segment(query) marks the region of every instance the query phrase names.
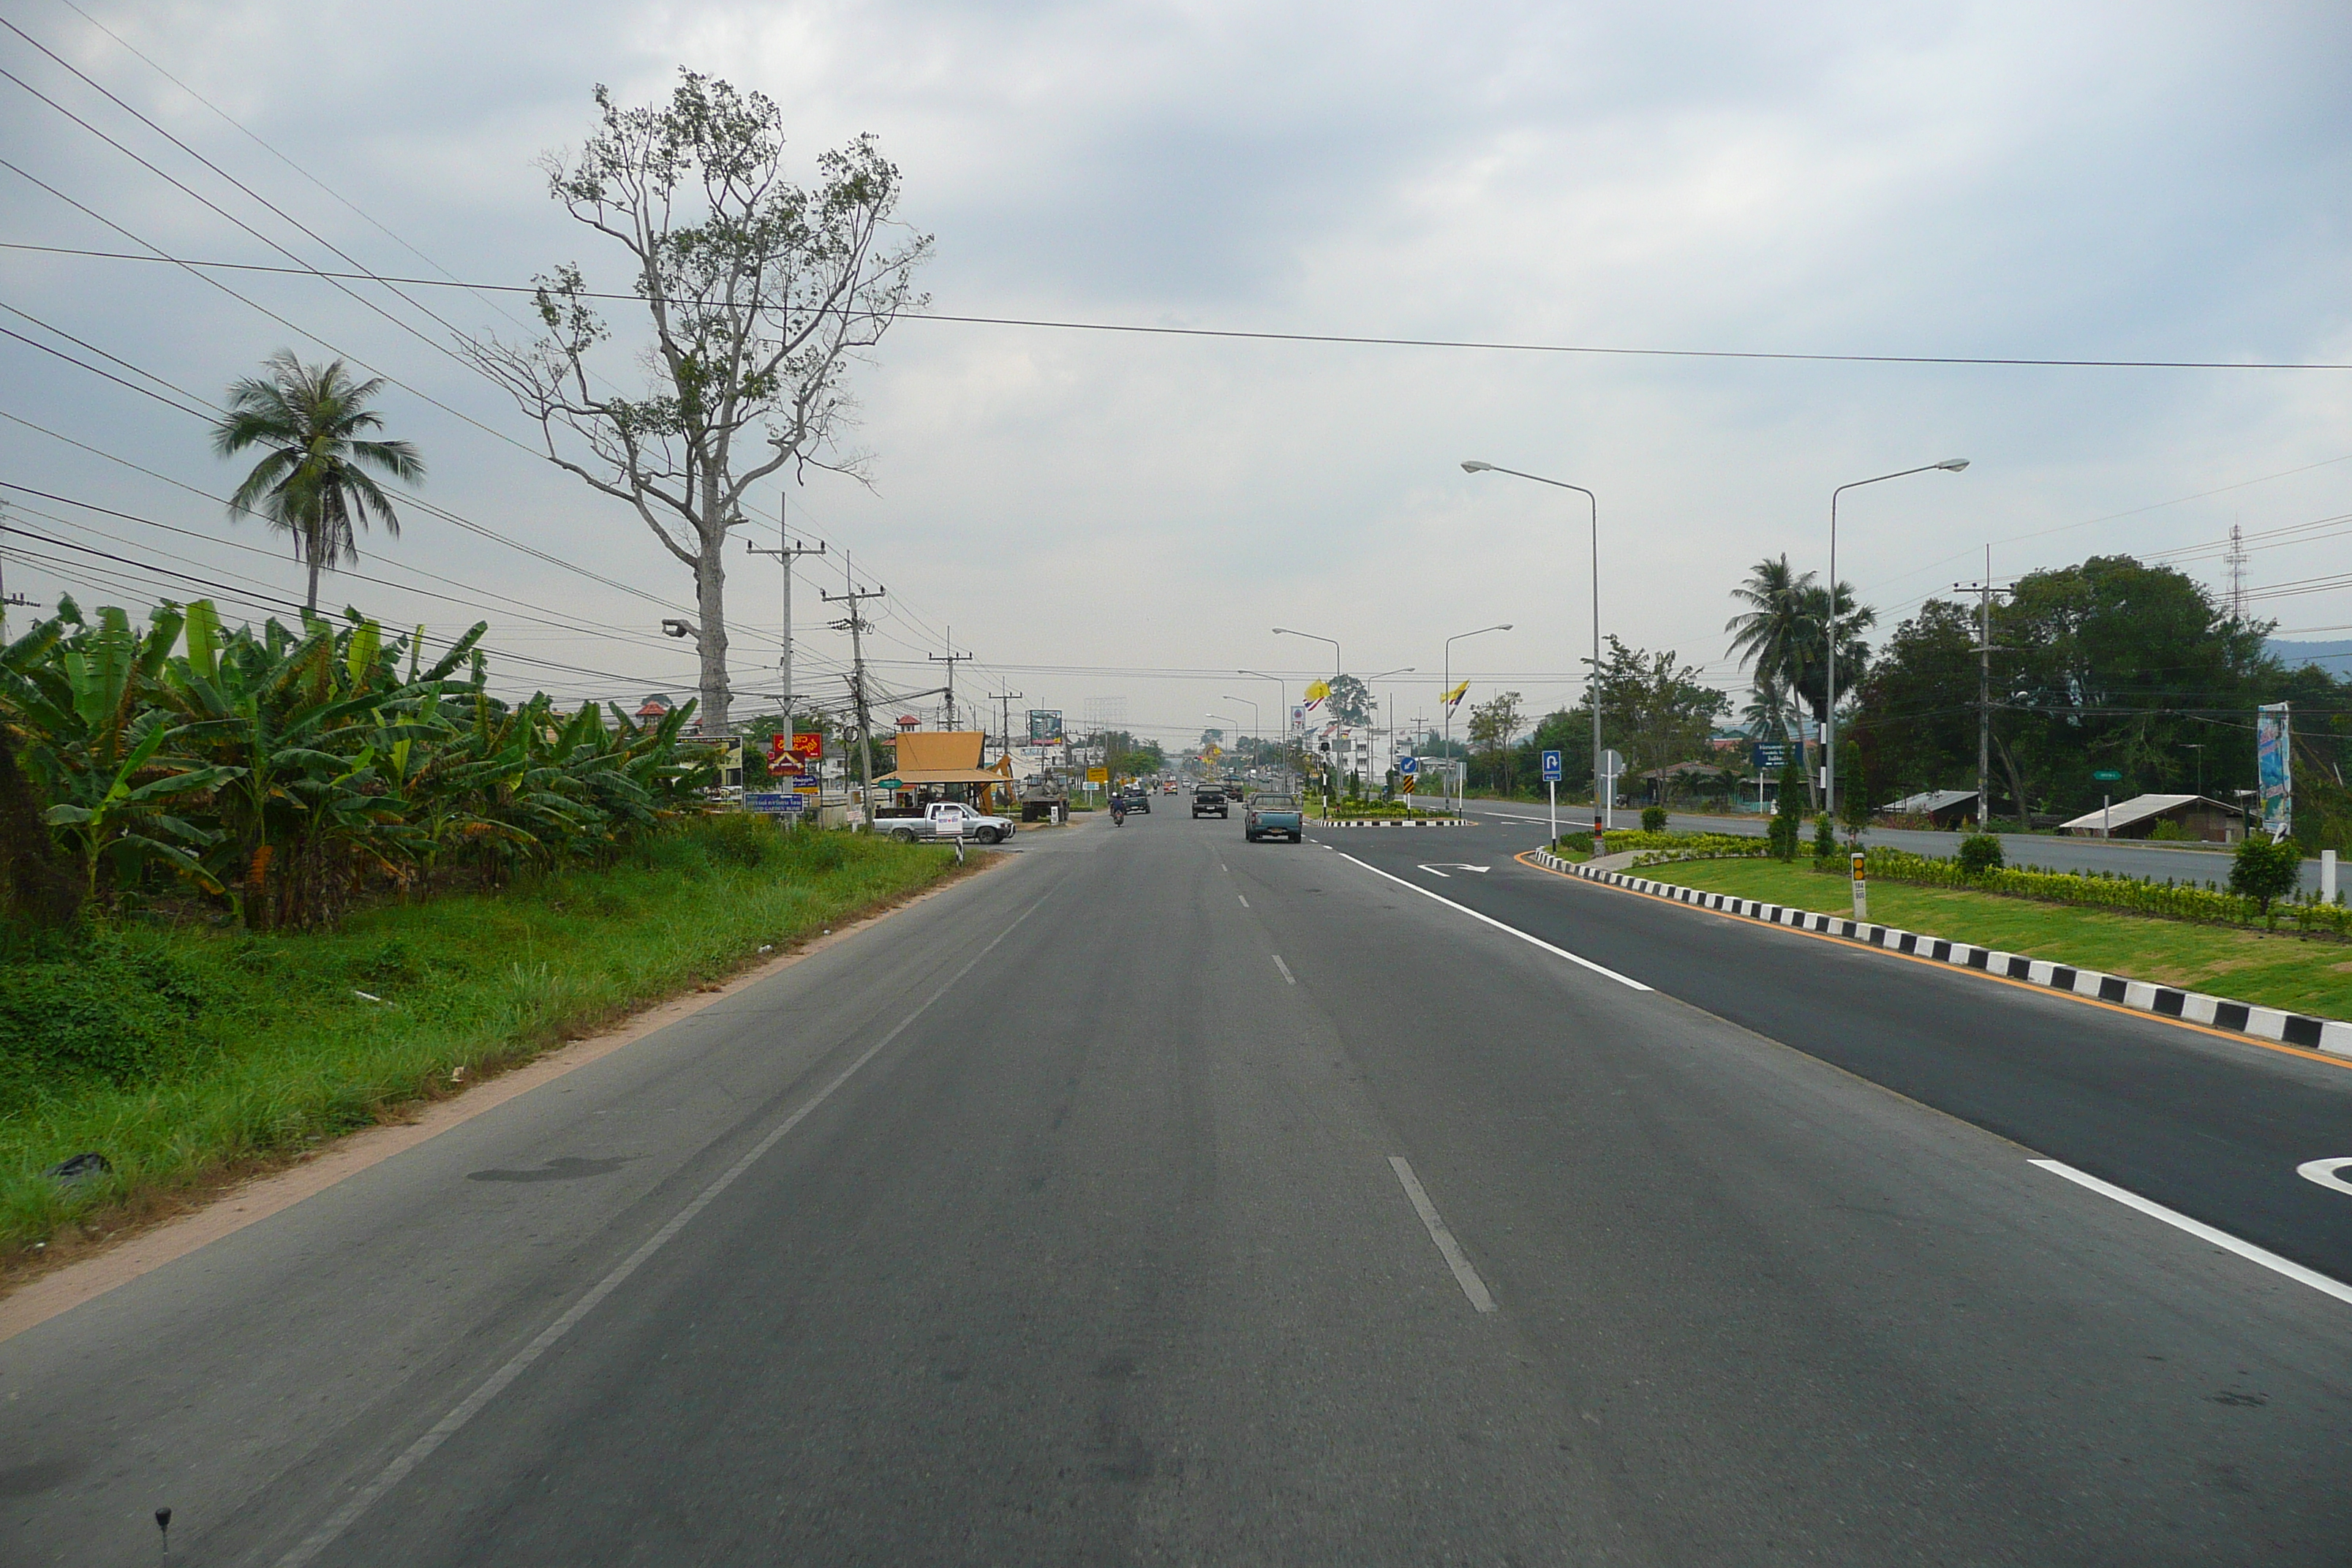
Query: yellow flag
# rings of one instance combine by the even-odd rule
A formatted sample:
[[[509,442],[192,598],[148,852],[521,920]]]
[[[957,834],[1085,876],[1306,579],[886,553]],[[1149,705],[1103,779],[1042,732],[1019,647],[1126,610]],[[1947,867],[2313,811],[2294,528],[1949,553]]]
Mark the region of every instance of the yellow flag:
[[[1307,686],[1304,694],[1307,704],[1310,707],[1327,698],[1329,693],[1329,683],[1318,679]]]
[[[1449,708],[1457,705],[1465,696],[1470,681],[1465,679],[1445,693],[1443,699],[1444,705]]]

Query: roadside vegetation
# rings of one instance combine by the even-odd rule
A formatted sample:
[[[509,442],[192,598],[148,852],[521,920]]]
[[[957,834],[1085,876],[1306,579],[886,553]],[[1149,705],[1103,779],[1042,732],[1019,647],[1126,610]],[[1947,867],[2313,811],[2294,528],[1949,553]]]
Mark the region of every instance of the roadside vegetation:
[[[2060,905],[1952,885],[1916,886],[1873,875],[1868,894],[1874,922],[2255,1004],[2334,1018],[2352,1017],[2352,951],[2335,942],[2311,940],[2294,933],[2208,924],[2080,905]],[[1818,874],[1811,866],[1752,858],[1678,864],[1665,879],[1680,885],[1829,913],[1846,908],[1846,885],[1841,866]]]
[[[337,1135],[390,1119],[667,997],[704,984],[953,874],[949,851],[732,816],[681,819],[641,837],[602,864],[528,876],[508,886],[354,910],[332,931],[252,931],[224,923],[106,918],[39,932],[15,930],[0,973],[0,1247],[12,1255],[82,1222],[99,1230],[168,1208],[177,1192],[295,1156]],[[68,1184],[42,1173],[85,1152],[102,1155],[109,1170]]]
[[[0,651],[0,1252],[42,1242],[68,1222],[134,1215],[222,1173],[267,1164],[458,1086],[934,881],[955,865],[947,851],[781,826],[764,817],[707,815],[708,759],[682,733],[691,704],[642,726],[622,713],[493,696],[475,629],[436,659],[359,616],[227,630],[208,602],[158,606],[142,629],[111,606],[88,616],[68,602]]]

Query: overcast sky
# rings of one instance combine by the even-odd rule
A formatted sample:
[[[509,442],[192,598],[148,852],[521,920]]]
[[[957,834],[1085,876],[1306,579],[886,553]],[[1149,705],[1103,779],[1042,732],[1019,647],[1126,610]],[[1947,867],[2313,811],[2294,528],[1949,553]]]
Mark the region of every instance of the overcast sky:
[[[2343,6],[1329,5],[320,5],[78,1],[19,0],[9,15],[37,39],[374,270],[515,284],[567,259],[614,280],[614,260],[548,200],[532,160],[589,133],[593,84],[648,102],[688,66],[774,97],[802,159],[868,131],[904,171],[903,217],[938,238],[923,283],[942,313],[1601,347],[2045,358],[2352,362],[2352,128],[2342,76],[2352,25]],[[892,590],[876,648],[905,688],[947,635],[979,658],[958,683],[1069,710],[1119,697],[1134,726],[1173,742],[1220,714],[1276,721],[1274,684],[1170,671],[1329,669],[1328,647],[1269,632],[1284,624],[1337,637],[1354,673],[1416,667],[1391,682],[1402,713],[1433,712],[1444,637],[1501,620],[1517,628],[1456,646],[1475,698],[1511,687],[1538,712],[1572,699],[1592,607],[1582,498],[1458,466],[1473,457],[1583,484],[1600,495],[1602,626],[1741,684],[1724,654],[1729,590],[1760,555],[1825,566],[1828,493],[1840,482],[1959,455],[1973,464],[1849,496],[1839,566],[1890,626],[1928,593],[1980,574],[1987,542],[1997,578],[2096,553],[2186,552],[2184,568],[2220,584],[2217,541],[2352,513],[2352,372],[1890,366],[1212,341],[904,321],[856,381],[872,489],[821,475],[789,492],[791,525],[836,552],[803,584],[839,588],[838,552]],[[380,406],[429,459],[431,501],[531,546],[684,606],[691,584],[633,517],[518,447],[531,433],[504,395],[437,349],[447,332],[379,290],[365,293],[413,331],[312,279],[221,274],[251,304],[171,267],[0,252],[0,326],[139,380],[93,350],[209,399],[277,348],[347,353],[399,380]],[[196,593],[89,550],[299,599],[302,574],[278,541],[167,479],[222,496],[236,482],[194,419],[8,337],[0,411],[156,471],[158,479],[0,420],[0,479],[190,531],[196,538],[16,494],[15,526],[86,547],[16,541],[58,565],[7,563],[9,592],[133,604]],[[271,249],[100,139],[100,131],[309,261],[331,257],[12,33],[0,37],[0,230],[13,243],[278,262]],[[611,699],[692,689],[691,657],[656,633],[662,607],[413,511],[331,596],[441,637],[487,616],[505,684]],[[739,556],[730,577],[740,689],[773,691],[778,573]],[[2249,556],[2254,588],[2329,574],[2344,543],[2327,530]],[[2256,600],[2288,630],[2352,637],[2352,592]],[[820,687],[847,649],[802,594],[803,685]],[[514,329],[476,295],[442,289],[429,302],[458,327]]]

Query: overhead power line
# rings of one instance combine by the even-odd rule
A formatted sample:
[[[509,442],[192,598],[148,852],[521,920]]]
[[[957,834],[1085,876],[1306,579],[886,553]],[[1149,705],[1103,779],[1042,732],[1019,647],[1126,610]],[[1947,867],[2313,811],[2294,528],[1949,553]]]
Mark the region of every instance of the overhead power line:
[[[927,311],[898,313],[897,321],[1182,338],[1347,346],[1418,348],[1588,356],[1960,367],[2248,371],[2352,371],[2352,362],[2095,358],[1875,353],[1655,347],[1203,327]],[[540,286],[326,271],[319,268],[121,253],[1,241],[0,248],[141,263],[167,263],[189,268],[257,272],[424,288],[454,288],[484,292],[535,294]],[[585,299],[640,301],[635,292],[583,290]]]

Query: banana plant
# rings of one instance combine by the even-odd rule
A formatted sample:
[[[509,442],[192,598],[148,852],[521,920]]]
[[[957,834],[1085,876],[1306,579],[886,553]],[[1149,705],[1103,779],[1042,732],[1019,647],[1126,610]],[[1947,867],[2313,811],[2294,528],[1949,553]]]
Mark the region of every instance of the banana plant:
[[[155,860],[213,893],[224,890],[197,855],[213,841],[215,834],[173,814],[167,804],[174,796],[215,788],[235,775],[233,768],[213,767],[166,773],[142,783],[138,781],[167,738],[162,713],[151,713],[135,727],[128,752],[92,800],[54,804],[43,814],[46,824],[62,829],[81,856],[88,893],[97,894],[101,863],[110,867],[117,886],[131,886],[145,861]]]

